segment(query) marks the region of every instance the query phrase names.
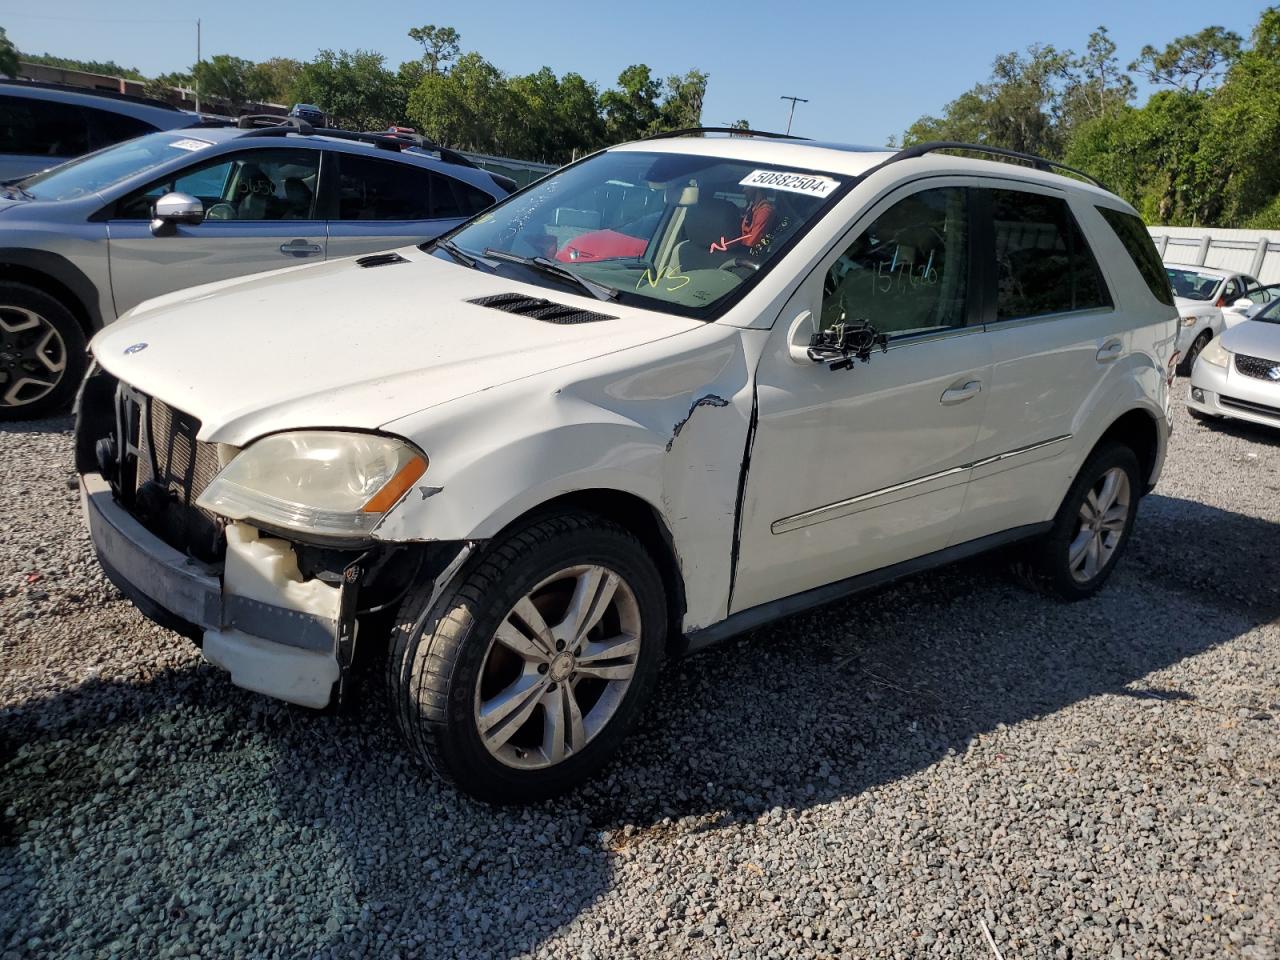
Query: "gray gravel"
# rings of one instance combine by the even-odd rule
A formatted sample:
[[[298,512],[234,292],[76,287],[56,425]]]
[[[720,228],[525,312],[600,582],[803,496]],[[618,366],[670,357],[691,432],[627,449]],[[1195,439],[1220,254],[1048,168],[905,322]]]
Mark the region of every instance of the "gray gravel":
[[[1102,596],[1070,607],[1032,596],[1010,582],[997,561],[972,562],[800,617],[673,666],[643,727],[602,782],[559,802],[522,810],[488,810],[441,786],[405,759],[376,698],[356,718],[315,715],[236,690],[185,641],[149,624],[106,584],[91,557],[71,489],[67,421],[0,429],[0,958],[31,957],[738,957],[994,957],[983,924],[1006,958],[1280,957],[1280,433],[1199,426],[1181,414],[1159,492],[1144,502],[1131,552]]]

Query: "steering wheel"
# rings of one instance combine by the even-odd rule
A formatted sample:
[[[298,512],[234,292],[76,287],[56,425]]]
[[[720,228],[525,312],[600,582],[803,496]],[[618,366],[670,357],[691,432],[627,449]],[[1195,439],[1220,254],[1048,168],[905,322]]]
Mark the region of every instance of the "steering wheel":
[[[720,264],[718,269],[728,271],[740,267],[747,268],[754,272],[760,270],[760,262],[744,257],[732,257]]]

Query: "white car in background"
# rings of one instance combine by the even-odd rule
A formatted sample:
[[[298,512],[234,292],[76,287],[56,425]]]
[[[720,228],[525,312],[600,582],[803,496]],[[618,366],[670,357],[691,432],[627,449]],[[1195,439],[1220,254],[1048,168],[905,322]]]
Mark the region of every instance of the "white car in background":
[[[1177,345],[1181,358],[1179,372],[1185,375],[1192,371],[1197,357],[1207,344],[1230,324],[1224,312],[1228,306],[1237,309],[1237,302],[1245,297],[1246,291],[1262,289],[1260,283],[1249,275],[1229,270],[1192,265],[1166,264],[1166,270],[1180,318]]]
[[[1237,324],[1256,315],[1280,298],[1280,283],[1256,286],[1245,290],[1243,297],[1223,308],[1224,329],[1230,329]]]
[[[1237,324],[1210,342],[1200,354],[1193,370],[1187,406],[1192,416],[1198,419],[1229,417],[1280,428],[1280,299],[1274,299],[1254,316]]]

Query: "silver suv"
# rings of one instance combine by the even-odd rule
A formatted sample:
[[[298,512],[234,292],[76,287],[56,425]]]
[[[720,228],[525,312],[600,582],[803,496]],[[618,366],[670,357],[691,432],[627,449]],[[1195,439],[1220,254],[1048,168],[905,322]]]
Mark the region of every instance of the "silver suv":
[[[84,371],[86,342],[93,333],[140,302],[178,289],[278,268],[367,253],[433,238],[510,193],[504,181],[446,150],[431,152],[399,138],[312,129],[296,121],[292,126],[209,127],[150,134],[89,155],[0,189],[0,421],[54,414],[69,404]]]
[[[0,79],[0,180],[16,179],[56,165],[83,154],[149,133],[200,125],[201,115],[180,109],[162,101],[113,92],[73,87],[65,84]]]

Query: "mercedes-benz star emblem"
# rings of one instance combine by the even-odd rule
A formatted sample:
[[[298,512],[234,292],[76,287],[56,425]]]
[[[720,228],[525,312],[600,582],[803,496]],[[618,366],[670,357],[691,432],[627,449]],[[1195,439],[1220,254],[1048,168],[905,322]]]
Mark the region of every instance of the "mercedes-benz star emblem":
[[[131,345],[124,349],[123,353],[126,355],[132,355],[140,352],[148,347],[148,343],[144,342],[139,342]]]

